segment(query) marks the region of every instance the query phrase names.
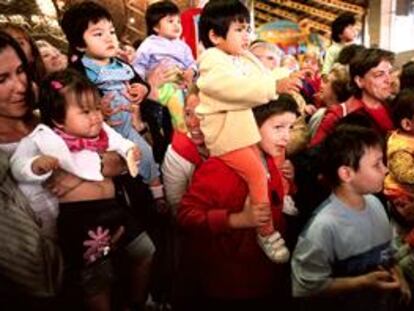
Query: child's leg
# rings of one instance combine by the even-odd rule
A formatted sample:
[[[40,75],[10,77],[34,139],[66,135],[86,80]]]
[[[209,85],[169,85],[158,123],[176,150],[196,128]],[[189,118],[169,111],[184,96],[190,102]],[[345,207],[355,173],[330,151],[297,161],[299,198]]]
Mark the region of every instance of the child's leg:
[[[266,171],[262,162],[261,161],[259,152],[256,146],[251,146],[233,151],[220,156],[220,159],[237,172],[248,184],[250,200],[252,205],[263,204],[269,205],[269,201],[267,181]]]
[[[252,206],[265,204],[270,209],[266,171],[264,165],[261,160],[259,151],[256,146],[251,146],[249,147],[240,149],[221,156],[220,157],[224,162],[232,168],[247,182]],[[259,244],[270,259],[276,262],[284,262],[288,260],[289,256],[289,252],[285,246],[284,241],[279,232],[275,231],[273,224],[272,217],[266,225],[257,228]]]

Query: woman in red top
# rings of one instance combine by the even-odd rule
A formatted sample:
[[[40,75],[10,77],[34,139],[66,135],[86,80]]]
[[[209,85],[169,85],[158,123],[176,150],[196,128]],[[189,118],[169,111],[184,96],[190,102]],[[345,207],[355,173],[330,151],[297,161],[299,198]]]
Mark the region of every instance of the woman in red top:
[[[247,202],[248,188],[244,180],[234,171],[218,158],[212,157],[205,161],[195,172],[188,192],[184,195],[177,213],[178,223],[185,237],[182,246],[183,253],[181,273],[191,277],[190,284],[192,288],[198,295],[196,310],[216,310],[226,308],[230,310],[251,310],[275,307],[289,290],[287,273],[289,267],[271,262],[257,244],[256,228],[266,222],[272,217],[276,229],[283,235],[285,231],[284,220],[282,214],[283,201],[285,193],[281,176],[293,178],[293,169],[280,171],[276,166],[274,159],[286,145],[289,139],[289,131],[297,116],[297,104],[290,96],[284,95],[266,105],[255,108],[254,113],[263,139],[258,145],[268,173],[269,197],[271,201],[271,213],[260,207],[254,208]]]
[[[312,139],[310,145],[315,146],[321,143],[325,138],[333,129],[340,119],[350,115],[357,114],[366,116],[376,130],[385,135],[393,126],[389,111],[386,106],[386,101],[391,95],[392,89],[391,85],[392,81],[391,73],[394,54],[391,52],[375,48],[372,48],[359,52],[352,61],[350,65],[351,86],[354,88],[354,96],[347,101],[344,107],[340,105],[331,106],[326,112],[315,135]]]

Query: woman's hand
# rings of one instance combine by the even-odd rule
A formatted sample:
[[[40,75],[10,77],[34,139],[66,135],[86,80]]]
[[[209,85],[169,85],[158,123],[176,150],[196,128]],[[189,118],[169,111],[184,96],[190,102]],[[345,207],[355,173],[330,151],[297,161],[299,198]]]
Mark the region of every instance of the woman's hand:
[[[177,75],[176,69],[172,67],[168,68],[166,65],[160,64],[152,70],[147,74],[147,81],[150,85],[151,87],[151,93],[147,96],[150,98],[154,100],[158,100],[158,88],[162,86],[163,84],[171,82],[175,82]]]
[[[102,154],[101,155],[101,159],[102,163],[101,164],[101,172],[103,176],[108,177],[112,177],[117,176],[121,174],[127,170],[127,167],[126,163],[120,155],[119,155],[114,151],[110,151],[112,152],[106,152]]]
[[[46,182],[44,185],[51,193],[59,198],[64,196],[73,190],[80,186],[83,180],[76,176],[68,173],[62,170],[56,170],[52,175]]]

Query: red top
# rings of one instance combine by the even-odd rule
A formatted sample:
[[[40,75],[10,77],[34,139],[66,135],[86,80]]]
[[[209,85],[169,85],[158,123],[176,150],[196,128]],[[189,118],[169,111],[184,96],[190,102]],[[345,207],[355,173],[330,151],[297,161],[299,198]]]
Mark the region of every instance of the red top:
[[[347,111],[347,115],[354,113],[358,113],[367,115],[371,119],[373,120],[377,128],[381,133],[385,135],[389,131],[393,129],[393,124],[388,109],[382,105],[378,108],[374,109],[367,107],[362,100],[352,97],[346,103]],[[311,147],[315,146],[321,143],[326,137],[330,132],[332,132],[338,122],[345,116],[343,113],[343,109],[341,105],[333,105],[327,109],[319,126],[315,134],[310,143]]]
[[[181,156],[188,161],[192,163],[197,167],[203,163],[203,160],[196,146],[186,134],[178,131],[175,131],[173,135],[172,142],[172,146],[173,150],[177,152]]]
[[[203,294],[213,298],[230,299],[248,299],[264,297],[275,291],[279,287],[286,285],[280,270],[288,267],[272,263],[257,244],[257,234],[255,228],[239,229],[229,228],[228,219],[230,213],[240,212],[243,208],[248,192],[248,187],[244,181],[239,175],[217,158],[210,158],[194,173],[192,183],[187,192],[183,197],[177,216],[179,225],[184,231],[185,241],[182,246],[184,255],[190,259],[185,269],[190,269],[192,276],[196,275]],[[271,178],[269,182],[270,199],[272,203],[273,221],[277,230],[284,232],[284,220],[282,214],[282,206],[283,188],[280,174],[271,158],[267,159]]]

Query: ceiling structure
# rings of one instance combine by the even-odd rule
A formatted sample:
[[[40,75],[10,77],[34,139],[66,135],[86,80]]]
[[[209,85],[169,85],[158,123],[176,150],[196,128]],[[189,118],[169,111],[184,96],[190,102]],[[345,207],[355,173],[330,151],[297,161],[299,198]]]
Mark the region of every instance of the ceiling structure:
[[[254,5],[256,26],[279,19],[285,19],[296,22],[328,37],[330,33],[330,25],[337,15],[344,12],[353,12],[362,21],[366,13],[367,0],[254,0]],[[45,38],[64,49],[65,45],[64,37],[58,26],[57,19],[61,14],[62,10],[69,5],[83,0],[0,0],[0,22],[11,21],[27,26],[35,38]],[[107,7],[113,16],[115,25],[120,36],[131,41],[144,38],[146,33],[144,18],[146,7],[155,0],[100,0],[99,2]],[[181,10],[197,4],[198,0],[175,0]],[[49,11],[54,9],[54,15],[50,13],[44,14],[45,6]]]
[[[313,31],[317,32],[327,37],[330,37],[330,26],[332,22],[338,15],[346,12],[355,14],[361,26],[366,13],[368,0],[345,0],[347,1],[338,0],[255,0],[254,5],[256,26],[279,19],[284,19],[292,21],[308,27]]]

